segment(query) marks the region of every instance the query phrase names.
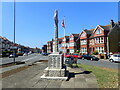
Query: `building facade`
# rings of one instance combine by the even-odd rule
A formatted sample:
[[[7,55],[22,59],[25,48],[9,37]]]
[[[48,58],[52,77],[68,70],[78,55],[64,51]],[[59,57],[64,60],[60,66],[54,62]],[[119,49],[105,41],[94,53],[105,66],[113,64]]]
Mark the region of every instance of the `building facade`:
[[[93,29],[92,30],[88,30],[87,29],[83,30],[79,35],[80,39],[80,53],[85,54],[89,54],[89,38],[91,34]]]
[[[62,40],[62,52],[65,53],[69,53],[69,36],[65,36]]]
[[[101,26],[103,25],[97,25],[95,29],[87,30],[83,30],[80,34],[80,45],[81,53],[84,54],[91,54],[96,51],[99,53],[97,54],[109,54],[110,52],[114,53],[116,52],[120,52],[119,49],[120,48],[118,44],[119,44],[120,40],[119,36],[120,34],[120,30],[119,25],[113,22],[113,20],[111,20],[109,25]]]
[[[112,29],[110,31],[107,36],[107,52],[108,54],[112,53],[110,54],[115,53],[120,53],[120,22],[118,22],[118,24],[113,25]]]
[[[42,48],[42,53],[47,53],[47,45],[43,45]]]
[[[120,52],[120,36],[119,38],[120,34],[120,21],[119,23],[115,23],[113,22],[115,21],[111,20],[109,25],[101,26],[103,25],[97,25],[96,28],[88,30],[86,29],[81,31],[81,33],[77,34],[72,34],[69,36],[65,36],[65,38],[63,37],[58,39],[58,51],[60,52],[71,53],[75,53],[76,51],[76,50],[81,52],[78,53],[85,54],[93,54],[93,52],[97,52],[99,54],[108,54],[113,53]],[[51,46],[52,48],[54,45],[54,43],[52,43]],[[50,51],[51,53],[52,51],[52,50]],[[48,49],[48,50],[49,51],[50,49]],[[49,47],[49,45],[47,46]]]
[[[52,41],[48,41],[47,44],[47,53],[52,53],[53,51],[53,42]]]
[[[80,47],[80,43],[79,34],[71,34],[69,37],[69,53],[74,53],[78,50],[79,52]]]
[[[62,45],[62,44],[64,37],[60,38],[58,38],[58,50],[61,54],[63,52]]]

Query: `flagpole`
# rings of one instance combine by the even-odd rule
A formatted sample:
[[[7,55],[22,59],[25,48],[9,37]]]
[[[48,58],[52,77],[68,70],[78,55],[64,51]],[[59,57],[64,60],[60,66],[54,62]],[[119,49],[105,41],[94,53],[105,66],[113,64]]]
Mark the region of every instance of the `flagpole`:
[[[66,56],[65,52],[66,50],[65,43],[65,39],[66,31],[66,27],[64,26],[64,65],[65,63],[65,54]],[[65,26],[65,15],[64,17],[64,24]]]
[[[66,31],[64,27],[64,65],[65,63],[65,54],[66,56],[65,52],[66,48],[65,47],[65,31]]]

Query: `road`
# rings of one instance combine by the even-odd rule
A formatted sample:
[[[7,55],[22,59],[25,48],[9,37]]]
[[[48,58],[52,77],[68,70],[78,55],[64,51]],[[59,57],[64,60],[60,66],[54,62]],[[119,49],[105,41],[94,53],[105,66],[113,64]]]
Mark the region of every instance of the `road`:
[[[43,60],[41,59],[46,60],[44,59],[48,60],[48,57],[42,56],[42,58],[40,54],[30,54],[32,55],[24,56],[20,56],[15,58],[15,61],[19,61],[32,62],[40,60]],[[8,58],[2,58],[2,60],[1,58],[2,62],[0,60],[0,65],[13,62],[13,58],[12,58],[6,57]]]
[[[78,63],[88,65],[98,66],[103,67],[109,68],[118,69],[119,64],[118,66],[119,63],[112,63],[107,60],[92,61],[88,60],[84,60],[78,59]],[[16,61],[25,61],[26,65],[28,62],[28,64],[36,61],[43,60],[48,60],[48,56],[43,56],[39,54],[30,54],[32,55],[24,56],[18,56],[20,57],[16,58]],[[13,62],[13,58],[3,58],[2,61],[1,65],[2,64]],[[3,72],[7,70],[7,72],[10,68],[10,70],[21,66],[15,65],[17,66],[6,67],[8,68],[3,68],[1,72]]]
[[[0,73],[7,72],[5,71],[10,71],[10,70],[22,67],[33,64],[34,62],[42,60],[48,60],[48,56],[43,56],[39,54],[30,54],[32,55],[24,56],[20,56],[16,58],[16,61],[23,61],[26,63],[24,64],[15,65],[3,68],[0,68]],[[2,64],[5,63],[3,64],[13,62],[13,58],[3,58],[2,61],[4,63],[0,63]]]
[[[120,63],[112,63],[107,60],[103,60],[95,61],[86,60],[78,59],[78,63],[88,65],[98,66],[103,67],[109,68],[118,69],[119,68],[120,70],[120,64],[119,66]]]

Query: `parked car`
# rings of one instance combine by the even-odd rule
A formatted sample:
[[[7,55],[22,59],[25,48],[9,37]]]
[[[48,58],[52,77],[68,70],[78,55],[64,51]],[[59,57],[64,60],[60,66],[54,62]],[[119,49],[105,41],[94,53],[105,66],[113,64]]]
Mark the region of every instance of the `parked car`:
[[[27,54],[30,55],[32,53],[30,52]]]
[[[67,54],[65,54],[63,53],[62,55],[67,58],[70,58],[71,55]]]
[[[28,53],[24,53],[23,56],[28,56]]]
[[[98,61],[100,59],[96,57],[91,55],[85,54],[87,55],[82,55],[82,60],[86,59],[89,60],[94,61],[92,60]]]
[[[14,56],[17,57],[19,56],[16,54],[11,54],[10,53],[9,58],[13,58]]]
[[[109,59],[110,62],[120,62],[120,54],[115,54],[111,55],[111,57]]]
[[[74,58],[76,58],[81,59],[82,57],[83,56],[76,54],[72,54],[74,55],[70,55]]]

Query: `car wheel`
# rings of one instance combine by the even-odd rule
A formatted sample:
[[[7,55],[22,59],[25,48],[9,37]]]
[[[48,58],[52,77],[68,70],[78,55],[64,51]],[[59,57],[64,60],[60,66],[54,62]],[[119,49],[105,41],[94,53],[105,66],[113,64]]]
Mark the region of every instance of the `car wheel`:
[[[110,62],[114,62],[113,59],[110,59]]]
[[[82,60],[84,60],[84,57],[82,57]]]

